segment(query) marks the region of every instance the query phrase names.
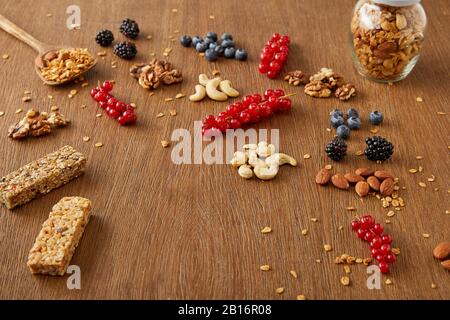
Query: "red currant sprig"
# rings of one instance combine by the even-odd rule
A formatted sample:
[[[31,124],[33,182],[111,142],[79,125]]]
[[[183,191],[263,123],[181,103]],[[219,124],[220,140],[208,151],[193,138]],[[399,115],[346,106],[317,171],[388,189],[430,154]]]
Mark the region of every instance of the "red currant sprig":
[[[202,127],[202,134],[210,133],[217,131],[225,133],[227,129],[237,129],[242,127],[247,124],[260,122],[263,119],[272,116],[275,111],[285,111],[291,109],[292,103],[288,96],[292,95],[285,95],[284,91],[280,89],[267,89],[262,96],[257,93],[245,96],[241,102],[236,102],[230,105],[228,105],[225,111],[219,113],[217,116],[209,115],[204,119]]]
[[[258,69],[261,74],[267,74],[267,77],[271,79],[278,77],[282,68],[287,60],[289,52],[290,40],[289,36],[285,35],[282,36],[276,32],[272,37],[266,44],[263,49],[260,56],[260,63]]]
[[[351,224],[352,230],[356,232],[359,238],[364,241],[369,242],[372,257],[377,260],[381,273],[388,273],[390,264],[396,261],[396,257],[391,249],[392,237],[388,234],[383,234],[384,229],[382,225],[376,222],[372,216],[367,215],[359,219],[353,220]]]
[[[90,94],[92,98],[96,101],[101,108],[105,110],[110,117],[117,120],[120,125],[125,125],[134,124],[137,119],[134,110],[131,106],[124,102],[117,100],[111,93],[113,86],[112,82],[105,80],[102,85],[98,85],[96,88],[91,89]]]

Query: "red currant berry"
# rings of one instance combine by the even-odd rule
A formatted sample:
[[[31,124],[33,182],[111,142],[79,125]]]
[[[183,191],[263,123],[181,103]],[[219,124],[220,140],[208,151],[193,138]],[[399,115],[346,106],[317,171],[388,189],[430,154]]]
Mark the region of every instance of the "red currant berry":
[[[276,97],[280,97],[285,96],[285,92],[281,89],[276,89],[275,91],[274,89],[274,94]]]
[[[267,77],[271,79],[277,78],[279,74],[278,72],[270,70],[270,71],[267,72]]]
[[[371,228],[374,224],[374,220],[371,215],[366,215],[361,218],[361,224],[362,228],[367,229]]]
[[[289,47],[285,45],[281,45],[279,48],[279,52],[282,52],[287,54],[289,51]]]
[[[272,48],[271,47],[272,42],[268,42],[264,48],[263,48],[262,52],[264,53],[272,56],[274,52]]]
[[[246,109],[246,107],[240,102],[236,102],[232,104],[235,106],[236,110],[238,110],[240,112]]]
[[[253,97],[250,95],[248,95],[244,97],[243,100],[243,105],[247,106],[248,107],[252,102],[253,104]]]
[[[380,253],[384,255],[385,255],[389,254],[391,250],[391,246],[388,244],[383,244],[380,248]]]
[[[260,113],[261,117],[270,117],[272,115],[273,111],[271,107],[269,106],[267,102],[266,102],[260,105]]]
[[[279,103],[278,107],[280,110],[284,110],[285,111],[291,109],[292,105],[292,104],[291,100],[287,99],[279,99]]]
[[[249,111],[242,111],[239,116],[239,119],[241,123],[247,123],[251,122],[252,118],[252,117]]]
[[[392,242],[392,237],[389,235],[387,234],[382,236],[382,240],[383,244],[391,244]]]
[[[95,95],[97,94],[99,90],[98,90],[95,88],[94,88],[90,90],[90,93],[91,97],[95,99]]]
[[[272,36],[272,41],[278,41],[281,37],[279,33],[274,33]]]
[[[273,57],[273,53],[271,52],[265,52],[263,51],[260,55],[260,60],[261,64],[269,64],[271,60],[272,62]]]
[[[381,273],[385,274],[389,272],[389,265],[385,262],[380,262],[378,265],[380,269]]]
[[[231,119],[229,123],[230,124],[230,128],[233,129],[239,129],[241,126],[241,122],[239,120],[235,119]]]
[[[272,95],[273,97],[274,92],[273,89],[267,89],[264,93],[263,95],[265,100],[268,100]]]
[[[110,108],[109,112],[108,110],[108,115],[112,117],[113,119],[117,119],[121,114],[121,112],[120,112],[116,109]]]
[[[95,101],[100,102],[100,101],[104,101],[107,102],[107,97],[106,93],[102,91],[98,91],[95,95],[94,97]]]
[[[283,52],[280,52],[275,54],[274,59],[280,63],[281,64],[283,64],[287,59],[287,54]]]
[[[269,67],[271,71],[278,72],[281,68],[281,67],[280,63],[274,60],[271,63],[270,61]]]
[[[363,239],[364,239],[366,232],[367,231],[363,229],[359,229],[358,228],[357,233],[358,238]]]
[[[373,248],[371,250],[371,256],[374,258],[376,258],[380,253],[379,249]]]
[[[207,124],[214,125],[216,123],[215,116],[213,115],[209,115],[205,118],[204,123]]]
[[[252,116],[259,115],[260,113],[260,107],[255,103],[251,103],[248,109],[248,110]]]
[[[256,93],[252,95],[253,103],[259,104],[262,100],[262,98],[260,94]]]
[[[98,102],[98,104],[102,109],[106,109],[107,107],[107,102],[103,101],[99,101],[101,102]]]
[[[284,45],[288,45],[290,44],[290,40],[289,36],[285,35],[284,36],[283,35],[279,41],[280,43]]]
[[[231,117],[235,117],[238,112],[239,114],[239,110],[232,104],[227,106],[226,110],[229,116],[230,115]]]
[[[107,102],[108,106],[113,107],[115,107],[117,103],[117,99],[113,97],[112,97],[108,99]]]
[[[376,222],[372,228],[372,231],[378,235],[382,234],[384,230],[383,226],[381,224],[377,223]]]
[[[130,105],[129,107],[126,103],[119,101],[115,104],[115,109],[121,113],[123,113],[128,109],[129,109]]]
[[[354,231],[358,231],[360,228],[361,224],[359,220],[353,220],[351,223],[352,230]]]
[[[396,256],[394,254],[390,253],[391,254],[387,254],[385,258],[386,262],[388,263],[392,263],[396,261]]]
[[[371,231],[367,231],[364,237],[364,240],[368,242],[370,242],[374,239],[374,235]]]
[[[227,128],[227,121],[222,117],[216,117],[216,124],[217,130],[218,128],[221,132],[225,132]]]
[[[269,106],[273,109],[276,110],[278,108],[279,104],[279,102],[278,98],[274,95],[273,95],[269,97],[268,101],[267,101]]]
[[[219,117],[224,119],[225,121],[230,115],[227,111],[223,111],[219,113],[218,116]]]
[[[262,74],[266,74],[269,70],[269,65],[267,64],[265,64],[261,62],[258,67],[258,71]]]
[[[370,246],[373,250],[373,248],[378,249],[381,247],[382,243],[382,241],[380,237],[379,236],[375,236],[372,240],[370,244]]]
[[[101,89],[106,92],[110,92],[113,88],[113,86],[111,82],[107,80],[106,81],[105,80],[101,86]]]
[[[385,262],[386,260],[386,256],[382,254],[378,254],[375,258],[378,262]]]

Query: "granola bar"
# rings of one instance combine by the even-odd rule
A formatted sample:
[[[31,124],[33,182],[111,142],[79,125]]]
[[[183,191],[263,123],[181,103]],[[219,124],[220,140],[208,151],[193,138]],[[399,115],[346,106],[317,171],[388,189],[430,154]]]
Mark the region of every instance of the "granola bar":
[[[29,254],[27,264],[32,274],[64,275],[86,226],[89,220],[91,209],[91,201],[85,198],[79,197],[64,197],[58,203],[54,205],[48,219],[43,223],[42,228]]]
[[[0,179],[0,202],[4,204],[9,210],[28,202],[39,195],[48,193],[48,192],[65,184],[81,175],[84,171],[86,162],[85,156],[70,146],[65,146],[60,149],[38,160],[32,162]]]

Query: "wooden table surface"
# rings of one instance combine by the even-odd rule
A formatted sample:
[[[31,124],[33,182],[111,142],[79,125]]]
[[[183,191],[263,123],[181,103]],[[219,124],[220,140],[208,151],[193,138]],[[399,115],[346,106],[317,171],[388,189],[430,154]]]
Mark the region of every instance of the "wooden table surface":
[[[117,39],[124,39],[117,30],[120,20],[128,16],[138,21],[142,32],[137,42],[139,53],[136,61],[149,61],[153,51],[160,59],[166,46],[174,48],[168,59],[183,72],[183,84],[159,88],[152,97],[127,74],[131,63],[113,57],[111,48],[106,49],[107,55],[88,76],[89,86],[82,89],[78,83],[57,88],[42,85],[33,69],[34,51],[4,32],[0,32],[0,53],[10,57],[0,61],[0,110],[6,113],[0,120],[0,176],[5,174],[68,143],[88,156],[86,175],[13,211],[0,207],[0,299],[295,299],[299,293],[310,299],[450,299],[450,276],[432,256],[432,250],[439,241],[450,240],[449,189],[449,115],[438,115],[437,111],[449,113],[449,51],[448,27],[450,0],[422,1],[430,19],[422,59],[407,79],[392,86],[373,83],[359,76],[353,66],[348,45],[349,22],[354,1],[202,1],[201,5],[196,1],[77,1],[81,9],[81,30],[71,31],[66,28],[66,8],[75,2],[42,0],[32,5],[26,0],[4,0],[1,13],[43,41],[85,47],[95,54],[102,50],[93,40],[96,32],[104,27],[113,30]],[[184,99],[168,102],[163,101],[179,92],[191,94],[199,73],[210,73],[215,69],[220,70],[224,78],[230,79],[242,93],[261,92],[270,87],[280,87],[297,95],[293,97],[293,110],[259,123],[256,128],[280,129],[281,150],[299,159],[299,168],[284,167],[272,182],[245,181],[228,165],[176,165],[171,162],[171,148],[161,148],[160,140],[169,140],[174,129],[183,128],[193,131],[193,121],[223,110],[227,104],[205,100],[196,104]],[[364,137],[371,135],[367,117],[373,108],[384,112],[386,120],[379,133],[395,143],[394,158],[381,165],[370,165],[392,171],[407,189],[400,192],[408,204],[384,228],[395,238],[393,245],[402,251],[390,274],[384,277],[381,290],[366,289],[366,267],[355,265],[351,270],[349,288],[340,284],[344,269],[332,262],[341,252],[363,257],[368,256],[368,246],[358,240],[348,227],[353,217],[369,213],[384,223],[387,211],[375,197],[369,197],[362,203],[355,193],[317,186],[313,179],[319,168],[329,163],[323,150],[330,138],[328,112],[335,107],[347,110],[352,105],[360,110],[365,125],[349,139],[349,155],[345,161],[333,164],[333,171],[346,172],[369,164],[365,158],[353,154],[364,146]],[[67,290],[66,277],[32,276],[26,266],[27,255],[52,206],[63,196],[81,195],[93,201],[94,215],[71,262],[81,268],[81,290]],[[331,67],[357,86],[358,96],[346,104],[335,99],[314,99],[303,94],[301,87],[290,87],[282,80],[271,81],[256,71],[261,47],[274,31],[289,34],[293,43],[286,70],[301,69],[311,74],[323,67]],[[209,63],[170,38],[186,34],[204,34],[210,30],[232,33],[239,44],[248,50],[250,57],[247,62],[223,60]],[[35,107],[47,112],[54,104],[73,121],[70,126],[45,137],[15,142],[5,135],[9,126],[25,114],[15,114],[16,109]],[[138,125],[123,128],[107,117],[95,118],[99,111],[87,92],[103,79],[116,79],[115,96],[137,104]],[[32,102],[22,103],[24,90],[31,91]],[[409,174],[408,169],[423,166],[423,173]],[[258,267],[268,263],[273,271],[263,273]],[[273,233],[264,235],[259,231],[266,226],[272,227]],[[80,92],[70,100],[67,96],[72,88]],[[322,247],[330,243],[334,251],[326,253]],[[274,293],[277,287],[285,287],[284,295]],[[298,280],[289,275],[290,269],[298,272]],[[346,212],[347,206],[356,206],[357,212]],[[95,142],[104,142],[104,148],[94,148]],[[111,68],[111,60],[118,60],[118,68]],[[179,114],[175,117],[168,116],[172,108]],[[306,227],[310,231],[306,237],[300,233]],[[388,277],[394,283],[389,286],[383,283]],[[426,188],[419,187],[420,180],[428,183]],[[89,136],[92,140],[83,143],[82,136]],[[312,154],[310,159],[302,158],[305,153]],[[167,116],[156,119],[160,111]],[[436,182],[426,181],[432,174]]]

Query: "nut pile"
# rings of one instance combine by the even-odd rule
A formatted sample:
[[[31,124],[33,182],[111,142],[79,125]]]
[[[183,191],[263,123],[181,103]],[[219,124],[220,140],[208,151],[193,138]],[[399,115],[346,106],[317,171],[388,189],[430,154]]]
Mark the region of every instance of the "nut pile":
[[[50,115],[45,112],[40,112],[33,109],[30,109],[24,118],[15,124],[10,127],[8,131],[8,137],[15,139],[23,139],[27,137],[36,137],[48,134],[52,132],[52,129],[63,127],[71,122],[58,112],[51,112]]]
[[[351,30],[353,38],[353,44],[356,57],[359,62],[359,71],[364,74],[376,79],[387,80],[393,80],[399,77],[413,60],[419,55],[424,37],[424,31],[426,23],[426,18],[424,12],[416,6],[397,7],[381,5],[373,5],[373,1],[365,0],[356,8],[351,24]]]
[[[251,179],[254,175],[261,180],[270,180],[275,178],[279,171],[279,167],[285,164],[289,164],[292,166],[297,166],[297,161],[289,155],[282,153],[275,153],[275,146],[264,141],[262,141],[257,144],[248,144],[243,146],[244,151],[238,151],[234,153],[234,157],[230,162],[233,167],[237,167],[240,176],[245,179]]]
[[[446,270],[450,271],[450,241],[440,242],[433,250],[433,255],[436,259],[441,260],[442,260],[441,264]]]
[[[228,80],[223,80],[218,77],[211,79],[210,80],[206,74],[199,74],[199,84],[195,86],[195,93],[189,97],[190,102],[191,101],[197,102],[203,100],[207,96],[211,99],[217,101],[224,101],[228,100],[228,97],[239,97],[239,92],[233,88],[231,82]]]
[[[334,91],[335,97],[343,101],[347,101],[352,97],[356,95],[356,89],[353,84],[349,83],[345,83],[343,77],[335,73],[332,69],[322,67],[320,71],[309,78],[309,83],[306,84],[304,91],[307,95],[318,98],[327,98],[331,96]]]
[[[183,79],[180,70],[174,69],[172,64],[164,60],[159,60],[155,58],[151,60],[148,64],[143,63],[134,65],[130,68],[129,72],[132,77],[138,80],[139,85],[146,89],[155,89],[159,87],[162,82],[165,85],[170,85],[182,82]]]
[[[62,83],[79,76],[91,67],[95,61],[91,54],[86,49],[78,48],[72,49],[63,49],[56,51],[48,51],[42,58],[38,58],[35,63],[39,70],[42,77],[48,81],[54,81],[58,83]]]

